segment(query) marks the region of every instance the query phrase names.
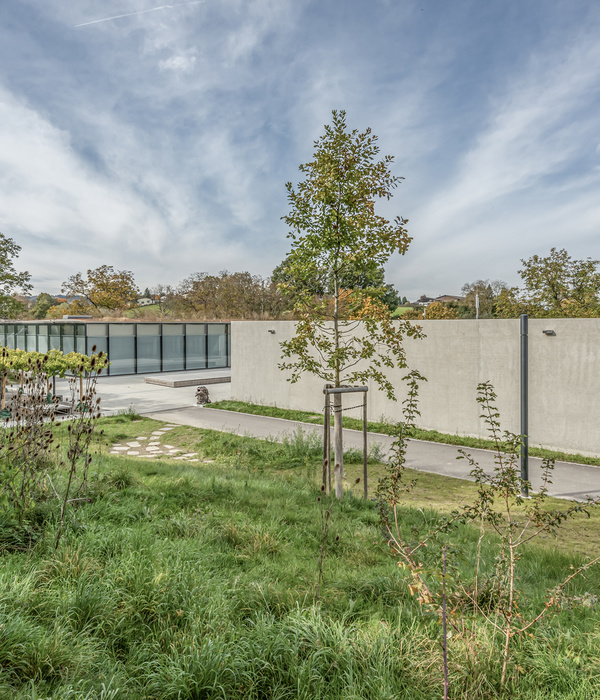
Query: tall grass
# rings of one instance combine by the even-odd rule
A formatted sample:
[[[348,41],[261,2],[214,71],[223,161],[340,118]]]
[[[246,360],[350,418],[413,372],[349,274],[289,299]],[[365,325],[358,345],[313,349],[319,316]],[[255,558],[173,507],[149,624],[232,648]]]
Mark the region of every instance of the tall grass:
[[[317,489],[306,474],[320,459],[319,446],[298,438],[283,445],[197,431],[193,443],[201,457],[215,462],[192,464],[102,456],[92,501],[81,505],[67,525],[56,554],[52,550],[57,523],[50,519],[46,531],[29,550],[4,554],[0,574],[0,698],[155,699],[159,700],[209,698],[245,699],[288,698],[432,699],[441,697],[442,681],[438,621],[423,614],[406,588],[406,575],[379,545],[378,514],[373,504],[350,496],[340,503],[331,502],[330,532],[319,601],[315,599],[318,551],[322,540]],[[457,634],[452,643],[450,674],[451,698],[593,698],[600,669],[600,644],[597,576],[591,574],[571,589],[572,604],[518,647],[506,691],[499,691],[498,642],[483,626],[474,640]],[[524,555],[523,606],[533,604],[541,589],[559,580],[560,568],[579,563],[579,558],[531,549]],[[439,517],[434,510],[405,508],[401,516],[418,537]],[[463,525],[455,533],[467,556],[473,556],[478,531]],[[126,429],[127,423],[107,423],[107,432]],[[130,426],[140,436],[145,420]],[[579,606],[577,598],[586,599],[588,607]]]

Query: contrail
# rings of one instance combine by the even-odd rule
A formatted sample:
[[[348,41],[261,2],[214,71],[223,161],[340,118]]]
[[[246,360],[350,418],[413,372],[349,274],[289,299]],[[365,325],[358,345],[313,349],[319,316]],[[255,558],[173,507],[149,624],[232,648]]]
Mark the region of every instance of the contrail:
[[[161,10],[174,8],[182,6],[201,4],[205,2],[205,0],[190,0],[190,1],[173,5],[171,4],[164,5],[144,10],[113,16],[92,21],[79,24],[73,26],[76,28],[87,26],[99,23],[127,17],[135,16]]]

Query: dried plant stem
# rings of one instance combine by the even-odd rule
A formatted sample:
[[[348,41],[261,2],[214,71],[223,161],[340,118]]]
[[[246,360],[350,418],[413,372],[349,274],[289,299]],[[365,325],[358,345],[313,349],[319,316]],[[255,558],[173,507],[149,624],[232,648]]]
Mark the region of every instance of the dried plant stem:
[[[448,676],[448,655],[447,642],[448,638],[447,631],[447,611],[446,607],[447,603],[446,596],[446,560],[447,548],[445,545],[442,550],[443,554],[442,589],[442,611],[443,645],[444,684],[444,692],[443,699],[448,700],[449,685]]]

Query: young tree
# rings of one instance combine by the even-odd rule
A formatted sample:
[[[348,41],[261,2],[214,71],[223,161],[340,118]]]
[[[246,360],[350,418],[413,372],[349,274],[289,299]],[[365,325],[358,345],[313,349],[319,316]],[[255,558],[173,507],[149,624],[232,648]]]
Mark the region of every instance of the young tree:
[[[124,309],[135,303],[139,295],[139,291],[135,284],[132,272],[124,270],[116,272],[112,266],[102,265],[96,269],[87,271],[87,276],[85,280],[80,272],[72,276],[62,285],[62,294],[82,295],[96,310],[107,310],[111,311]]]
[[[34,319],[45,319],[50,308],[57,305],[56,301],[49,293],[39,293],[37,300],[30,310],[30,316]]]
[[[283,219],[290,228],[288,236],[293,242],[286,261],[288,281],[280,287],[294,299],[294,313],[297,319],[295,337],[281,344],[284,360],[279,367],[291,371],[291,382],[297,381],[303,372],[309,372],[338,387],[372,379],[391,399],[395,399],[394,387],[385,374],[386,368],[407,366],[401,338],[405,335],[419,336],[421,330],[404,321],[392,322],[388,307],[381,301],[384,291],[381,286],[344,288],[344,280],[351,275],[365,274],[374,269],[381,269],[393,253],[404,254],[411,240],[405,228],[406,220],[398,216],[392,223],[375,212],[375,199],[389,199],[401,179],[390,172],[391,155],[378,160],[377,137],[368,129],[360,134],[357,130],[347,131],[345,111],[332,111],[332,125],[325,125],[325,134],[316,141],[313,160],[298,167],[305,177],[295,189],[291,183],[286,184],[290,211]],[[341,394],[334,394],[336,495],[341,498],[343,470],[342,445]],[[314,280],[328,280],[332,297],[317,295],[312,287]]]
[[[515,287],[505,291],[499,296],[498,304],[499,316],[511,317],[526,313],[534,317],[600,317],[600,273],[597,269],[600,261],[589,258],[582,260],[573,260],[565,249],[551,248],[550,255],[543,257],[535,255],[526,260],[520,260],[523,266],[519,272],[524,286],[520,289]]]
[[[30,283],[30,274],[27,272],[19,272],[14,268],[13,259],[17,257],[21,249],[12,239],[7,237],[0,233],[0,317],[7,318],[15,318],[24,308],[23,304],[17,301],[13,296],[19,289],[24,293],[29,292],[32,287]]]

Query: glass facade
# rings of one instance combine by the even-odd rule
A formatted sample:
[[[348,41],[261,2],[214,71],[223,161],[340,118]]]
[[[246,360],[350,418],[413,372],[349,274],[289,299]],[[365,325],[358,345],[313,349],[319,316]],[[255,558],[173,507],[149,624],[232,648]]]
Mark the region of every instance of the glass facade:
[[[137,328],[137,373],[152,373],[161,371],[161,339],[160,324],[139,324]]]
[[[183,370],[185,365],[185,347],[184,324],[170,324],[163,328],[163,340],[162,344],[163,352],[163,371],[172,371]]]
[[[110,365],[108,369],[108,375],[145,374],[149,373],[214,368],[225,368],[230,366],[230,323],[93,323],[73,321],[47,323],[0,323],[0,345],[13,349],[17,348],[44,353],[51,349],[62,350],[65,354],[74,351],[86,354],[102,351],[108,355]]]

